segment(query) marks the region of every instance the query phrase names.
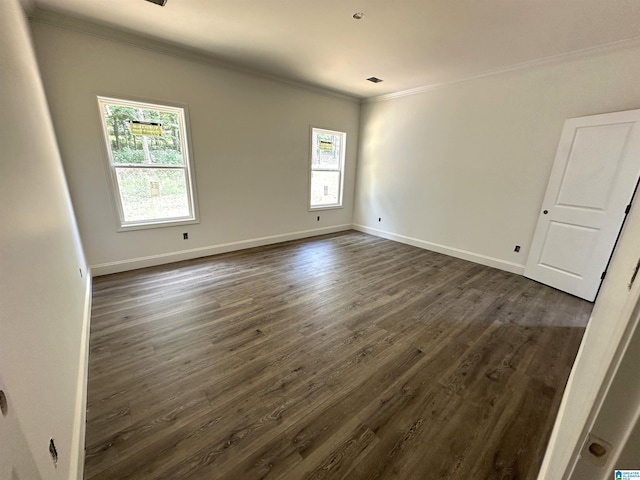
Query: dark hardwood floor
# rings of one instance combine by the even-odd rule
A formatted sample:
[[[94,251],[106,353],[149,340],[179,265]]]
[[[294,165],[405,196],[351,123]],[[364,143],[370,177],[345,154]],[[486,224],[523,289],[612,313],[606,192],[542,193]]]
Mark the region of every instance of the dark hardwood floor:
[[[90,353],[85,478],[90,479],[415,479],[535,479],[539,468],[568,375],[592,307],[589,303],[513,274],[356,232],[348,232],[114,275],[94,279]]]

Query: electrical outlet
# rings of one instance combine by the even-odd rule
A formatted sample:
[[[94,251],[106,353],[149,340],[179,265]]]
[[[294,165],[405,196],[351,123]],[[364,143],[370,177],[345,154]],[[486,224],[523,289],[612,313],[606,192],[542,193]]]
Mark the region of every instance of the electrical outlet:
[[[518,245],[516,245],[514,249],[514,252],[520,252],[520,248],[522,248]]]
[[[183,233],[183,238],[184,240],[188,240],[189,236],[188,238],[188,232],[184,232],[186,233]]]

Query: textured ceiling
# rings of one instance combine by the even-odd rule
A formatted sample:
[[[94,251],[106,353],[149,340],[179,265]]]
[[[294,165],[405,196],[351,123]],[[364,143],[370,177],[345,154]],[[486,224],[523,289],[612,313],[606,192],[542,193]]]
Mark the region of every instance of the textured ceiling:
[[[41,9],[70,16],[192,49],[228,63],[359,97],[369,97],[460,80],[525,63],[640,37],[640,0],[255,0],[169,0],[164,8],[143,0],[27,0]],[[384,80],[376,85],[365,80],[373,75]],[[353,20],[354,12],[364,12],[364,19]]]

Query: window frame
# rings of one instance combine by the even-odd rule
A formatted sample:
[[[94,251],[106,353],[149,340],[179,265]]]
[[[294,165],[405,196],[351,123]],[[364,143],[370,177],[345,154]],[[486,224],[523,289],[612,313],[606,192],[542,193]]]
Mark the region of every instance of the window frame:
[[[151,100],[98,95],[97,100],[103,139],[104,156],[109,186],[109,192],[117,223],[117,232],[193,224],[199,223],[195,178],[194,162],[190,147],[191,143],[190,134],[188,109],[186,105],[163,101],[159,102]],[[155,110],[177,114],[181,148],[184,161],[184,165],[140,164],[114,164],[109,134],[104,112],[104,104],[114,104],[132,108],[139,108]],[[169,217],[129,221],[125,220],[124,209],[117,174],[117,167],[121,168],[148,169],[182,169],[185,175],[187,199],[190,215],[181,217]]]
[[[308,191],[308,210],[313,211],[343,208],[344,183],[346,156],[347,132],[318,127],[310,126],[309,143],[309,162]],[[341,136],[340,161],[339,169],[330,169],[314,168],[313,163],[313,136],[315,132]],[[339,172],[340,177],[339,181],[338,202],[333,204],[312,205],[312,177],[314,171],[326,171]]]

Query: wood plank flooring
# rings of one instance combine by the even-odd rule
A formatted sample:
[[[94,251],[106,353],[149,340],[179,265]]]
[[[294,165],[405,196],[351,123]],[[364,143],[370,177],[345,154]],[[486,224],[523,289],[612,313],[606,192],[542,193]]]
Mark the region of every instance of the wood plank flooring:
[[[568,375],[593,305],[520,276],[356,232],[348,232],[96,278],[94,284],[90,346],[85,479],[421,479],[532,479],[536,478]]]

